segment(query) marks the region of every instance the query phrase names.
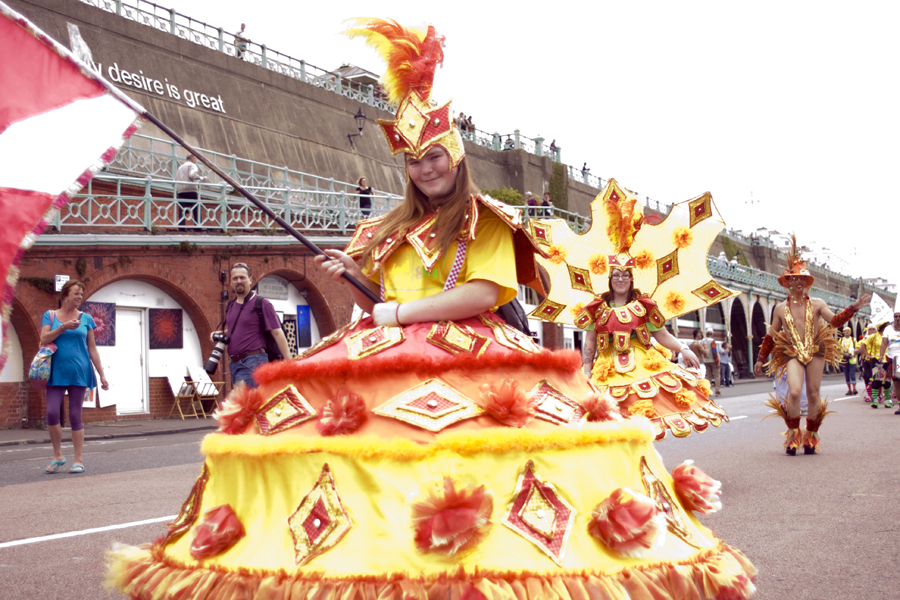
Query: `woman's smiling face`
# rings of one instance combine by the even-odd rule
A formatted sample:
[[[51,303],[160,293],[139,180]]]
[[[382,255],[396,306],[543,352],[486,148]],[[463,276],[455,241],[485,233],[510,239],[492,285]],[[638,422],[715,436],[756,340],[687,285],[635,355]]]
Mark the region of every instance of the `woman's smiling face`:
[[[428,151],[421,159],[415,159],[407,155],[407,169],[410,179],[422,193],[431,200],[443,198],[449,195],[455,189],[457,168],[450,168],[449,154],[441,148],[436,146]]]

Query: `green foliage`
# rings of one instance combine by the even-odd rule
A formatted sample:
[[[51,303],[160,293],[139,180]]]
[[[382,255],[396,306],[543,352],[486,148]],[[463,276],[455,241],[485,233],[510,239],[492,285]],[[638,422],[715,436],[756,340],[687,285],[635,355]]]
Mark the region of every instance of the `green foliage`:
[[[56,280],[44,277],[23,277],[22,280],[27,282],[38,289],[51,294],[55,294],[55,281]]]
[[[185,253],[189,255],[193,254],[198,248],[196,244],[186,241],[182,241],[178,247],[179,251]]]
[[[749,263],[743,253],[734,241],[727,237],[722,236],[724,250],[729,260],[733,258],[737,257],[738,263],[744,266],[750,266]]]
[[[76,262],[75,268],[77,273],[78,273],[79,277],[84,278],[87,271],[87,262],[85,258],[78,258]]]
[[[483,189],[482,192],[492,198],[513,206],[523,206],[524,202],[523,195],[517,191],[504,186],[500,188],[489,189]]]
[[[552,166],[553,171],[549,185],[549,190],[552,202],[556,208],[569,211],[568,202],[567,172],[565,167],[562,163],[554,162]]]

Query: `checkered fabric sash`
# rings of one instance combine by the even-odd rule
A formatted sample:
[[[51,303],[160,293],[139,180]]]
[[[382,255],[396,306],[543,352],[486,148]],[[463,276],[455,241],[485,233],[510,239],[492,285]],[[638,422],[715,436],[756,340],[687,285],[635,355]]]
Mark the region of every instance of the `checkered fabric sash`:
[[[447,291],[455,287],[466,256],[467,248],[467,241],[463,239],[458,242],[458,246],[455,258],[446,282],[442,291]],[[380,281],[380,297],[383,303],[385,299],[385,292],[384,273],[382,269]]]
[[[467,246],[467,241],[464,239],[460,239],[458,243],[457,253],[449,274],[444,286],[443,291],[447,291],[455,287],[466,256]]]

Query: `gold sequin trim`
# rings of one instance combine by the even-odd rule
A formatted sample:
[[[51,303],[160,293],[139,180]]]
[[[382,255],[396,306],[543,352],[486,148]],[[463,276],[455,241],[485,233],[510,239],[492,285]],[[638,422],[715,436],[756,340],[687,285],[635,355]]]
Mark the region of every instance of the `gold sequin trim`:
[[[303,422],[313,419],[318,416],[317,412],[299,392],[293,384],[290,384],[277,393],[259,410],[255,416],[258,430],[263,435],[271,435],[288,429]]]
[[[315,486],[301,501],[294,513],[290,515],[287,521],[294,543],[294,564],[299,567],[318,555],[323,553],[336,545],[351,528],[352,523],[342,503],[329,465],[326,463]]]
[[[435,433],[454,423],[484,414],[484,410],[462,393],[437,379],[431,379],[396,396],[387,402],[373,409],[374,414],[399,420]]]
[[[442,321],[433,325],[426,339],[430,343],[453,354],[468,353],[480,356],[484,353],[491,340],[477,333],[470,327],[466,325],[461,325],[451,321]]]
[[[531,389],[530,394],[536,405],[536,417],[558,425],[582,421],[586,411],[577,401],[567,396],[548,382],[548,380],[543,379]]]
[[[208,465],[204,463],[201,473],[196,480],[188,497],[182,505],[178,515],[174,521],[167,524],[167,532],[162,544],[164,546],[175,540],[187,532],[196,521],[199,514],[206,485],[210,476]]]
[[[485,325],[491,328],[495,341],[504,347],[529,353],[539,354],[543,349],[535,343],[532,337],[506,324],[499,323],[483,315],[479,315],[479,320]]]
[[[679,513],[682,509],[679,504],[675,503],[669,491],[661,480],[653,473],[648,464],[645,456],[642,456],[640,462],[641,478],[648,496],[654,500],[664,516],[667,524],[667,529],[688,544],[696,547],[700,547],[691,534],[687,529],[683,517]]]
[[[313,355],[340,342],[346,334],[358,325],[364,316],[361,312],[357,317],[348,324],[338,329],[331,334],[321,339],[314,345],[298,355],[297,359],[302,359]]]

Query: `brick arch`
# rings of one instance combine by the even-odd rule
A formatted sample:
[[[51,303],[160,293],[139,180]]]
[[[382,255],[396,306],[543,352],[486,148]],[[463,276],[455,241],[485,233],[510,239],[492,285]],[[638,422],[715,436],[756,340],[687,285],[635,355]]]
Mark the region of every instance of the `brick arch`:
[[[30,359],[37,351],[40,345],[40,332],[43,313],[33,314],[25,309],[24,305],[18,298],[13,297],[10,318],[10,326],[14,328],[19,340],[23,357],[23,377],[27,380]]]
[[[286,280],[298,290],[307,292],[306,299],[312,314],[316,321],[321,338],[331,334],[337,329],[335,317],[320,287],[319,277],[313,277],[290,268],[275,268],[269,271],[259,273],[258,278],[254,278],[254,284],[268,276],[275,276]]]
[[[206,310],[196,299],[202,299],[204,295],[181,270],[177,270],[163,264],[137,258],[126,266],[119,265],[115,267],[110,265],[84,279],[90,294],[84,301],[90,301],[90,295],[113,283],[124,280],[136,280],[149,283],[166,292],[186,311],[195,326],[204,356],[212,350],[212,344],[209,340],[209,336],[217,322],[211,325],[207,315],[216,315],[215,299],[211,299]]]

